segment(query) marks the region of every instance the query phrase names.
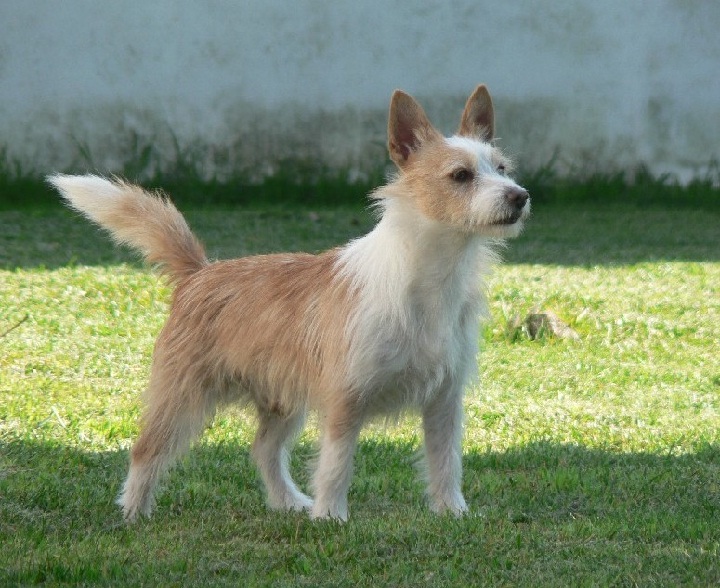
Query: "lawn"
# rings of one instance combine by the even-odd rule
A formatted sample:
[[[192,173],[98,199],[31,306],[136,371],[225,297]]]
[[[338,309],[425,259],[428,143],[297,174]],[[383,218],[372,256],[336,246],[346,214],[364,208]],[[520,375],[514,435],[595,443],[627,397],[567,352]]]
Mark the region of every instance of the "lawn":
[[[720,582],[720,374],[718,347],[720,316],[720,207],[634,206],[615,202],[536,206],[524,236],[509,244],[490,286],[492,319],[481,333],[480,380],[467,390],[464,491],[472,514],[459,520],[428,513],[416,466],[421,440],[419,420],[411,415],[395,425],[373,424],[363,433],[350,494],[351,519],[344,525],[267,511],[248,449],[255,428],[251,413],[238,409],[223,411],[193,450],[171,473],[159,496],[155,518],[126,528],[113,501],[125,474],[128,450],[137,431],[139,396],[147,377],[153,341],[164,320],[169,290],[145,267],[75,215],[55,208],[0,212],[0,585],[406,586],[523,585],[529,586],[640,585],[710,585]],[[367,231],[373,219],[360,208],[316,209],[255,206],[251,209],[192,209],[186,214],[214,258],[275,250],[321,250]],[[579,334],[580,340],[530,339],[517,323],[535,309],[554,311]],[[314,456],[318,431],[311,421],[295,452],[293,466],[301,486],[309,481],[305,463]]]

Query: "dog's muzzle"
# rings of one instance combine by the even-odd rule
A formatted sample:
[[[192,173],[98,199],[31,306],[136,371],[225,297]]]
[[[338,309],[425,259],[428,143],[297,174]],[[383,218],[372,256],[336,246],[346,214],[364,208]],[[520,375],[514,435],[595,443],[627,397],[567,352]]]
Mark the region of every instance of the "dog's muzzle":
[[[505,203],[508,209],[508,214],[501,224],[514,224],[520,219],[522,215],[529,198],[529,194],[526,190],[519,188],[509,188],[504,194]]]

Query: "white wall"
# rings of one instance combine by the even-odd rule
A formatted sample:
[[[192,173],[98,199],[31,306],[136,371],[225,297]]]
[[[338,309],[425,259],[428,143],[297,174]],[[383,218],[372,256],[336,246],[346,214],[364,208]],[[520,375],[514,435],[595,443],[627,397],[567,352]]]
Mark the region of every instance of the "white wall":
[[[678,172],[685,178],[701,172],[720,151],[720,3],[713,0],[552,0],[501,2],[474,0],[398,2],[389,0],[172,0],[99,2],[95,0],[3,0],[0,4],[0,144],[7,159],[37,171],[90,167],[103,171],[117,170],[152,145],[151,160],[170,164],[178,150],[202,162],[209,173],[240,165],[270,168],[283,158],[308,157],[361,168],[384,163],[385,113],[391,91],[398,86],[416,95],[445,132],[454,130],[464,98],[478,82],[487,82],[494,96],[501,142],[526,166],[539,166],[558,154],[560,164],[592,169],[628,168],[645,161],[657,172]]]

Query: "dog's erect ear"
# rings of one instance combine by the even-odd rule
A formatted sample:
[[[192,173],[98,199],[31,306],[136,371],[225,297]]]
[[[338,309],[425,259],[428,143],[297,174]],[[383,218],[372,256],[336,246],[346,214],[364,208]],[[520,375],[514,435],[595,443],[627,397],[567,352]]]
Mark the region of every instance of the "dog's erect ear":
[[[440,138],[441,134],[433,127],[421,106],[409,95],[397,89],[392,95],[389,114],[388,129],[388,148],[391,159],[401,168],[405,166],[412,154],[418,150],[426,141]]]
[[[460,126],[458,132],[459,135],[479,139],[485,142],[491,141],[494,137],[494,111],[491,97],[485,85],[479,85],[468,99],[462,117]]]

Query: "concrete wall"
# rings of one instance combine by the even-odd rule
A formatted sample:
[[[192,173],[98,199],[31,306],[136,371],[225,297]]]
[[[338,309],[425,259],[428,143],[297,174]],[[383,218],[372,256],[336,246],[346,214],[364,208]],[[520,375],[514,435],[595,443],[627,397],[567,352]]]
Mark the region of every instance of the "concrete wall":
[[[398,86],[417,96],[445,132],[454,130],[464,99],[478,82],[486,82],[494,95],[501,143],[527,167],[543,165],[556,156],[558,165],[587,169],[628,168],[644,161],[656,172],[675,172],[686,178],[701,172],[720,151],[720,2],[709,0],[550,0],[503,2],[476,0],[399,2],[384,0],[155,0],[150,2],[79,0],[4,0],[0,5],[0,143],[7,159],[31,170],[76,169],[120,170],[130,160],[152,167],[172,164],[178,155],[200,163],[209,175],[242,166],[271,172],[283,158],[310,158],[363,169],[384,163],[385,113],[391,91]]]

